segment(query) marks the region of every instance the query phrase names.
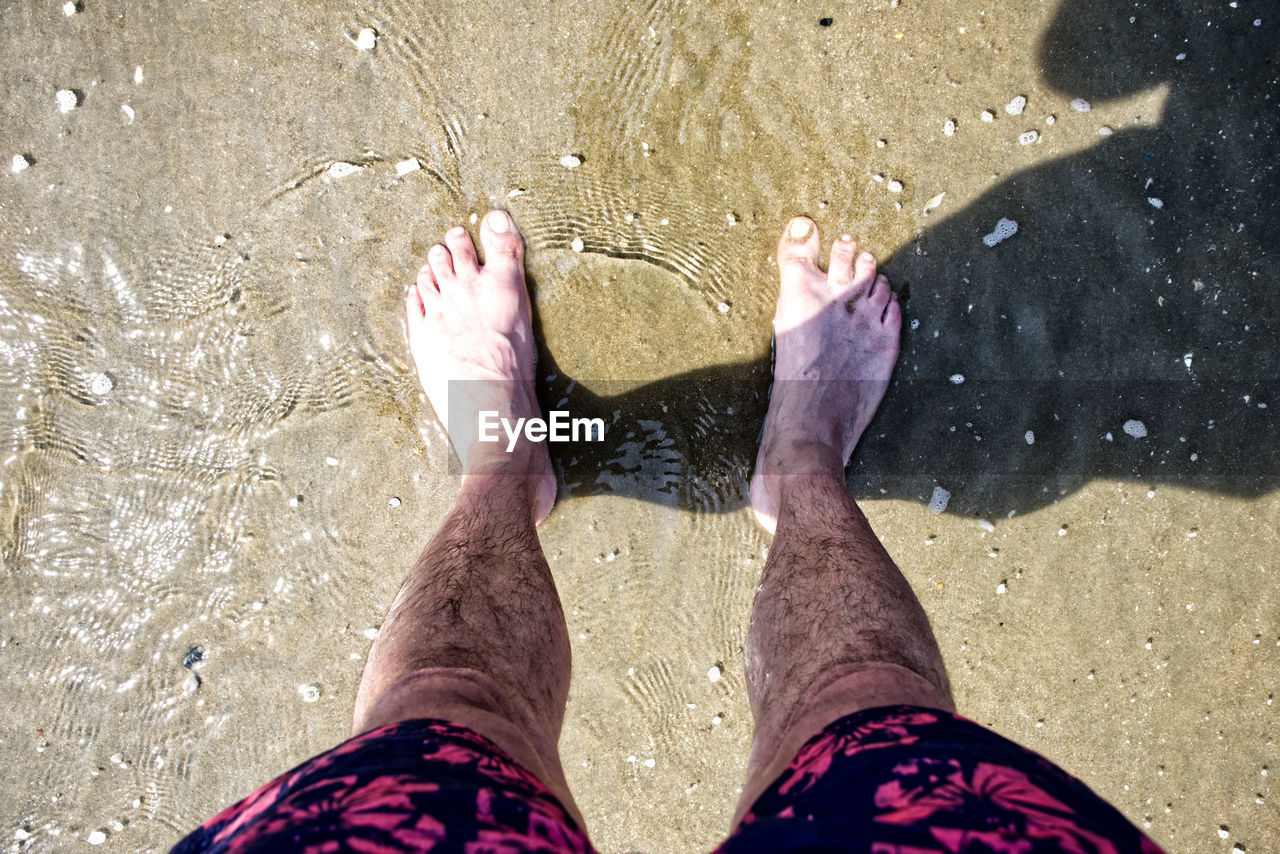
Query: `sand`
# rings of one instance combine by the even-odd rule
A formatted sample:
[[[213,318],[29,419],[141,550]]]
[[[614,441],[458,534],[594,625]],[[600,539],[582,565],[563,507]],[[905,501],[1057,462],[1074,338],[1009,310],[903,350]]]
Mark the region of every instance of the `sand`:
[[[1170,851],[1265,851],[1278,840],[1274,690],[1280,679],[1278,376],[1276,22],[1266,4],[950,3],[487,3],[131,4],[8,4],[1,16],[0,204],[0,459],[1,839],[15,851],[160,851],[214,812],[345,735],[360,669],[387,606],[458,486],[406,352],[403,289],[445,227],[506,206],[528,238],[545,402],[616,418],[625,447],[556,457],[562,497],[540,532],[567,615],[576,669],[560,747],[594,841],[604,852],[707,850],[727,831],[752,735],[741,660],[749,606],[770,541],[743,504],[767,388],[776,236],[789,215],[810,214],[828,239],[848,231],[879,256],[906,303],[903,354],[892,389],[849,469],[849,484],[933,620],[961,711],[1078,774]],[[1018,229],[983,245],[1002,220]]]

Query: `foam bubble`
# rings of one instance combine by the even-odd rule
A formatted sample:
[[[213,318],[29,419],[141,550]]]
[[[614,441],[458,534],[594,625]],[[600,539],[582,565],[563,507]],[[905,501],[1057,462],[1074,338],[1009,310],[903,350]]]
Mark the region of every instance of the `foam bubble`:
[[[1001,218],[997,223],[993,231],[989,234],[983,237],[983,243],[989,247],[993,247],[999,243],[1017,233],[1019,224],[1015,221],[1007,218]]]
[[[948,504],[951,496],[950,492],[940,486],[935,486],[931,497],[928,503],[928,507],[931,512],[935,514],[939,514],[944,511]]]

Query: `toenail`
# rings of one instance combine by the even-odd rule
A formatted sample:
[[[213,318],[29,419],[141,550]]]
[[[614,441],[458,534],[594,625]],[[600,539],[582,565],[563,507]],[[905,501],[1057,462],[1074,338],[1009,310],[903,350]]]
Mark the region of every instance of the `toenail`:
[[[853,242],[853,237],[849,234],[843,234],[840,239],[845,242]]]
[[[794,241],[800,242],[806,240],[812,232],[812,224],[804,219],[798,218],[792,221],[789,231],[789,238]]]
[[[874,262],[874,256],[869,252],[863,252],[861,255],[859,260],[865,263],[870,263]]]
[[[505,211],[495,210],[489,213],[487,217],[487,222],[491,231],[497,234],[505,234],[509,232],[511,228],[511,219]]]

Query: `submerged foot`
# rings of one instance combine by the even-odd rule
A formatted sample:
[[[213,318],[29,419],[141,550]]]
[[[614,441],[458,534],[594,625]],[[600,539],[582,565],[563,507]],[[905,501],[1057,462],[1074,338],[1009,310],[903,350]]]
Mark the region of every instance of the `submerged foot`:
[[[546,445],[519,438],[511,451],[500,427],[497,442],[479,442],[481,411],[494,411],[514,425],[516,419],[541,417],[533,385],[534,359],[531,310],[523,270],[523,240],[507,212],[494,210],[485,216],[479,234],[485,258],[482,266],[467,230],[458,226],[447,231],[443,243],[432,246],[415,284],[409,287],[406,304],[409,343],[422,385],[438,417],[447,429],[466,475],[500,475],[512,477],[512,487],[527,489],[536,522],[547,516],[555,499],[555,481]]]
[[[870,253],[857,254],[854,240],[846,234],[833,244],[827,273],[818,268],[820,241],[815,223],[803,216],[790,221],[776,252],[781,280],[774,323],[775,341],[774,383],[750,491],[751,504],[759,522],[772,532],[777,524],[782,476],[831,474],[843,477],[844,466],[883,398],[898,354],[901,314],[899,303]]]

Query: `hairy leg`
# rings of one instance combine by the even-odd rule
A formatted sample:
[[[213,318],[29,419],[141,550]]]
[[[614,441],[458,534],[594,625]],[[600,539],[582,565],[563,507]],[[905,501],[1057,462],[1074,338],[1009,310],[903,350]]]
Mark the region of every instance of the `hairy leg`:
[[[897,355],[901,316],[897,301],[870,254],[857,255],[853,240],[844,236],[832,247],[828,274],[818,268],[819,239],[814,223],[802,217],[791,222],[778,250],[781,283],[775,324],[776,344],[775,381],[752,488],[752,504],[763,525],[777,529],[752,611],[746,647],[748,689],[756,724],[747,782],[738,809],[738,818],[788,764],[805,742],[833,721],[866,707],[904,703],[952,710],[948,680],[928,620],[905,579],[879,541],[845,487],[844,466],[883,397]]]
[[[556,488],[545,446],[524,440],[509,454],[503,445],[481,445],[470,435],[450,435],[464,467],[463,488],[401,588],[371,650],[358,692],[352,728],[355,733],[411,718],[440,718],[466,725],[494,741],[537,776],[577,815],[556,749],[569,688],[570,651],[564,615],[534,527],[550,510]],[[434,246],[407,300],[409,338],[420,378],[437,414],[448,424],[472,424],[479,409],[495,409],[507,418],[539,415],[532,385],[533,359],[530,307],[523,277],[523,244],[507,213],[495,210],[486,217],[480,232],[486,260],[481,266],[465,229],[450,229],[443,245]]]

